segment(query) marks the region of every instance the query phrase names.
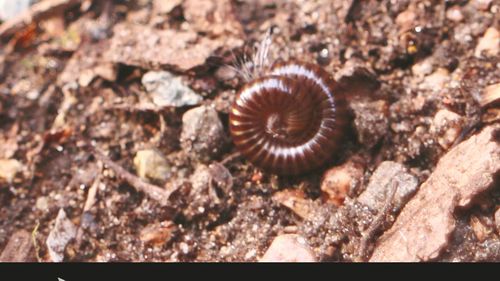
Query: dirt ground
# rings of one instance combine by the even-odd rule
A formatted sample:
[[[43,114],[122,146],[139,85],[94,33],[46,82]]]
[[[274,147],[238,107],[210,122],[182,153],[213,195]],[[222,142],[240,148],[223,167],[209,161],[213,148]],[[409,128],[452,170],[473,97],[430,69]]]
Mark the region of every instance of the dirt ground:
[[[25,12],[0,24],[0,261],[70,262],[75,261],[332,261],[500,261],[500,0],[405,1],[307,0],[159,0],[145,1],[41,0]],[[293,60],[313,62],[327,70],[347,90],[351,119],[342,148],[322,169],[300,176],[287,177],[271,174],[256,167],[239,155],[232,143],[228,127],[229,112],[236,93],[246,82],[232,66],[245,64],[271,29],[273,34],[268,56],[269,63]]]

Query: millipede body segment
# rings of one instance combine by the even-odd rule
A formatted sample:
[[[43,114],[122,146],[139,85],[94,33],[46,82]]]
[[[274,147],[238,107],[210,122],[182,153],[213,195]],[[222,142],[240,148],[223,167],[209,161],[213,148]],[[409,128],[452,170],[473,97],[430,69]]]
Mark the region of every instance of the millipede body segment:
[[[272,67],[268,75],[254,80],[244,86],[238,93],[230,114],[230,131],[235,145],[239,151],[255,165],[267,171],[279,174],[295,175],[304,173],[322,166],[339,148],[347,121],[347,105],[341,89],[327,72],[315,64],[299,62],[279,63]]]

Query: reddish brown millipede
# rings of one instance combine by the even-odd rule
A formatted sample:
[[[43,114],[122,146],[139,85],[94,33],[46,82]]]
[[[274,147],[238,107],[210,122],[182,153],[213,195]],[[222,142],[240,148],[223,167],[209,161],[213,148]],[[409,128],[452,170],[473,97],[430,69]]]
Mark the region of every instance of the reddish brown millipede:
[[[347,123],[347,105],[342,91],[330,74],[315,64],[293,61],[276,64],[270,69],[269,74],[254,80],[245,85],[238,93],[230,113],[230,131],[235,145],[240,152],[255,165],[261,167],[266,171],[290,175],[301,174],[318,168],[331,158],[338,149]]]

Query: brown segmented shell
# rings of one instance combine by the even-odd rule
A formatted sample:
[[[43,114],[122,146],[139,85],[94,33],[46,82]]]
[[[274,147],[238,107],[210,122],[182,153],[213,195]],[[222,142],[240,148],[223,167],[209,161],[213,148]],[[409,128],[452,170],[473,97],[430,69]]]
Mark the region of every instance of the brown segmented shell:
[[[255,165],[269,172],[292,175],[305,173],[320,167],[335,154],[340,145],[347,121],[347,107],[343,93],[328,73],[320,67],[314,64],[299,62],[288,62],[275,65],[270,71],[269,75],[257,79],[244,86],[238,93],[230,114],[230,131],[235,145],[239,151]]]

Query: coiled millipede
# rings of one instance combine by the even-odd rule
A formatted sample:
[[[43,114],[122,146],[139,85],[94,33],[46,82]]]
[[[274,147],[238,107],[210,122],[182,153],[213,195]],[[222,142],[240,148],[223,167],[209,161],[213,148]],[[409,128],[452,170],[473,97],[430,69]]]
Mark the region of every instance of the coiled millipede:
[[[256,79],[247,84],[239,91],[231,109],[229,124],[233,141],[236,147],[250,162],[266,171],[279,174],[290,175],[302,174],[320,167],[333,156],[340,146],[347,122],[347,104],[342,90],[329,74],[320,67],[314,64],[301,62],[276,63],[270,70],[268,75]]]

